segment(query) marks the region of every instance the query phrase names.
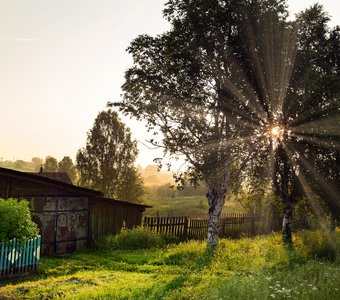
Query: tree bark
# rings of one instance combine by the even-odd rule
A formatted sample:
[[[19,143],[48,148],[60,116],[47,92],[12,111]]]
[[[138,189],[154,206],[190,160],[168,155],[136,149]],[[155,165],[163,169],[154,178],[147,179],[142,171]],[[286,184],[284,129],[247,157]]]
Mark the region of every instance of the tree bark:
[[[208,230],[207,245],[208,249],[214,250],[218,245],[218,236],[219,238],[218,229],[218,224],[220,215],[225,202],[226,192],[227,194],[227,189],[230,183],[230,170],[225,170],[222,182],[218,185],[214,184],[213,186],[209,185],[208,191],[206,195],[208,199],[209,209]]]
[[[292,202],[288,200],[283,203],[284,205],[283,223],[282,226],[282,237],[284,244],[292,244],[292,238],[291,225],[293,210],[293,206]]]
[[[208,248],[213,249],[217,247],[218,243],[218,220],[222,210],[224,203],[225,199],[221,197],[219,197],[219,193],[215,190],[213,188],[209,188],[207,194],[208,201],[209,205],[209,209],[208,230],[208,241],[207,239]]]

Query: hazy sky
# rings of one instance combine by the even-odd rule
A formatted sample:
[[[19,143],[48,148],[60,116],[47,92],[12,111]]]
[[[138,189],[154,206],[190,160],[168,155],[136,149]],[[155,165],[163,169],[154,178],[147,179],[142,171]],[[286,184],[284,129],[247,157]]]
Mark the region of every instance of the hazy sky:
[[[162,17],[162,11],[165,0],[0,0],[0,105],[1,109],[0,126],[0,160],[14,160],[18,159],[29,160],[35,156],[44,157],[50,155],[60,159],[66,155],[74,158],[78,149],[85,146],[87,132],[92,126],[97,113],[104,109],[108,101],[119,100],[125,71],[132,64],[132,60],[125,50],[133,38],[142,33],[153,35],[166,31],[169,26]],[[340,24],[340,0],[322,0],[318,2],[323,4],[332,17],[331,26]],[[140,154],[138,160],[143,166],[152,163],[152,159],[159,155],[159,151],[152,151],[139,143]],[[134,137],[143,143],[147,135],[144,129],[136,121],[124,120],[132,130]],[[316,2],[308,0],[288,0],[290,10],[294,14]]]

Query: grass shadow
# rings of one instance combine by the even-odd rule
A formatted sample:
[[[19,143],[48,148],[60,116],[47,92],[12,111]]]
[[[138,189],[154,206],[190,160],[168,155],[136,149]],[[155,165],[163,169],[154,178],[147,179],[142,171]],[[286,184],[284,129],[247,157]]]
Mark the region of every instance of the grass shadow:
[[[199,271],[211,265],[212,262],[216,254],[216,249],[212,249],[208,247],[207,247],[203,254],[199,256],[195,267],[196,270]]]
[[[171,292],[176,291],[182,288],[185,284],[185,282],[189,279],[188,275],[180,275],[178,276],[177,276],[171,280],[164,284],[158,284],[150,288],[142,290],[139,290],[134,293],[130,296],[130,299],[154,299],[156,300],[166,298]]]

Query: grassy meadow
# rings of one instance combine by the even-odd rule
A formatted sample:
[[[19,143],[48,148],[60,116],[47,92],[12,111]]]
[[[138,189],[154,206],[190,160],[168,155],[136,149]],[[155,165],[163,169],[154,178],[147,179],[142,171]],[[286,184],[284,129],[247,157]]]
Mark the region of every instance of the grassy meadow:
[[[103,241],[99,248],[61,258],[56,257],[42,258],[38,273],[23,278],[4,281],[0,283],[0,299],[177,299],[328,299],[340,299],[340,263],[339,258],[340,230],[332,237],[319,232],[300,232],[294,236],[294,247],[290,249],[283,247],[280,236],[276,234],[260,237],[235,240],[221,240],[218,250],[214,254],[206,253],[205,242],[191,241],[175,245],[166,245],[156,242],[161,239],[154,234],[148,233],[141,234],[141,229],[134,232],[125,232],[122,237],[109,238]],[[149,249],[135,249],[144,247]]]
[[[183,196],[167,197],[153,198],[147,199],[146,204],[152,206],[152,208],[147,209],[144,215],[151,216],[188,216],[192,217],[199,216],[206,216],[208,211],[208,207],[207,198],[203,196]],[[222,213],[240,213],[245,211],[239,202],[235,201],[226,201],[226,202],[223,208]]]

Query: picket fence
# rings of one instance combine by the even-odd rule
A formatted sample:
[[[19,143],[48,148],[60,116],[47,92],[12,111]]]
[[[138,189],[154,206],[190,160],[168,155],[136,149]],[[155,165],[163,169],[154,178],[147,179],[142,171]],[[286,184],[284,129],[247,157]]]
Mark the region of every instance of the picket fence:
[[[195,219],[184,216],[180,217],[150,217],[146,216],[144,219],[143,226],[154,232],[178,236],[182,239],[205,239],[207,235],[208,222],[207,218],[197,218]],[[238,213],[233,213],[231,214],[225,214],[220,217],[219,222],[219,236],[227,238],[235,238],[242,235],[247,236],[252,236],[256,234],[263,233],[264,231],[262,224],[263,218],[259,216],[250,216],[246,214]]]
[[[16,239],[14,239],[6,243],[0,243],[0,279],[10,277],[16,276],[24,274],[29,273],[37,269],[40,258],[40,254],[41,236],[37,236],[36,238],[24,241],[20,241]]]

